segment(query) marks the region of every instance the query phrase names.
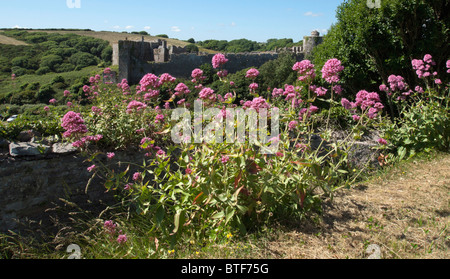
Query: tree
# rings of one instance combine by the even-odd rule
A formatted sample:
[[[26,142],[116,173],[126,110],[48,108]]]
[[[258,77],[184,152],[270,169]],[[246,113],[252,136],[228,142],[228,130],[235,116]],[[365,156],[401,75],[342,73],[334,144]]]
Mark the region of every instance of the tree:
[[[402,75],[408,83],[413,84],[416,78],[411,66],[411,60],[415,58],[421,58],[426,54],[431,54],[437,63],[440,73],[444,71],[445,63],[450,56],[449,45],[449,32],[450,22],[448,10],[450,5],[448,0],[387,0],[381,1],[381,8],[369,9],[366,0],[347,0],[338,7],[336,17],[338,22],[333,25],[324,39],[324,43],[316,48],[313,53],[313,60],[319,70],[329,58],[339,58],[345,67],[342,78],[348,90],[356,93],[359,89],[376,90],[381,82],[387,83],[387,79],[390,74]]]

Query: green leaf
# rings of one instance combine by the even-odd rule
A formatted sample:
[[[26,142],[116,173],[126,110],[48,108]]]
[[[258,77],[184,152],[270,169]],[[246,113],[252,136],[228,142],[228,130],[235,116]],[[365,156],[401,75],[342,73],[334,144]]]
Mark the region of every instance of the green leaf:
[[[219,219],[225,217],[225,213],[222,211],[220,212],[219,212],[215,214],[210,218],[214,219]]]

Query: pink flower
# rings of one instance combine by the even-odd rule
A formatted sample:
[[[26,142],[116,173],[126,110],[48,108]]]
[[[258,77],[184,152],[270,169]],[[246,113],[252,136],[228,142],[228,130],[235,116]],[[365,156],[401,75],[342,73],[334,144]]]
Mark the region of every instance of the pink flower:
[[[141,91],[146,91],[150,89],[155,89],[161,86],[161,84],[158,79],[159,79],[156,75],[149,73],[150,74],[146,74],[140,81],[140,87]]]
[[[339,81],[339,73],[344,70],[344,68],[341,64],[341,61],[335,58],[328,60],[325,64],[322,69],[322,78],[326,80],[329,83],[335,83]]]
[[[84,134],[88,132],[87,128],[84,124],[84,120],[82,119],[81,114],[73,112],[74,111],[70,111],[63,117],[61,126],[67,131],[62,135],[65,137],[69,137],[73,135],[80,134]]]
[[[166,155],[165,151],[164,151],[161,149],[159,149],[156,153],[157,156],[161,158],[165,157]]]
[[[357,115],[353,115],[352,117],[354,121],[358,121],[362,118],[361,117]]]
[[[158,123],[163,121],[164,119],[164,115],[162,114],[158,114],[155,119],[155,123]]]
[[[406,88],[406,84],[404,82],[404,78],[400,76],[399,76],[392,75],[388,77],[388,81],[390,84],[390,89],[393,91],[399,90],[403,90]]]
[[[107,158],[109,159],[113,159],[115,157],[115,153],[111,152],[107,153]]]
[[[118,236],[117,241],[119,244],[123,244],[127,242],[127,236],[124,234],[122,234]]]
[[[228,72],[227,70],[223,70],[221,71],[220,71],[216,74],[219,76],[217,77],[224,78],[228,76]]]
[[[450,60],[447,60],[446,65],[447,69],[448,67],[447,73],[450,73]]]
[[[111,73],[111,69],[109,68],[105,68],[103,72],[105,74],[110,74]]]
[[[381,138],[380,139],[379,137],[378,142],[383,145],[387,145],[387,141],[385,139]]]
[[[124,186],[124,190],[131,190],[132,189],[133,183],[129,183]]]
[[[66,104],[69,108],[73,106],[73,103],[71,102],[67,102],[67,104]]]
[[[290,131],[294,130],[298,124],[298,122],[296,121],[291,121],[288,125]]]
[[[126,112],[129,114],[131,114],[133,111],[134,110],[138,111],[143,110],[148,106],[143,103],[133,100],[128,104]]]
[[[14,81],[16,79],[16,75],[14,73],[11,75],[11,79]]]
[[[89,167],[86,169],[90,172],[91,172],[96,169],[96,165],[93,165]]]
[[[436,78],[435,83],[439,85],[443,83],[442,82],[440,79],[437,79]]]
[[[187,86],[183,83],[179,83],[175,88],[175,91],[178,92],[179,92],[183,94],[187,94],[191,92]]]
[[[137,172],[133,174],[133,178],[131,178],[135,181],[140,180],[142,177],[141,173]]]
[[[379,90],[384,92],[388,92],[388,88],[385,84],[381,84],[379,87]]]
[[[44,110],[48,112],[49,110],[50,112],[50,109],[47,105],[46,107],[45,105]]]
[[[220,53],[213,56],[212,62],[213,68],[217,69],[218,68],[228,62],[228,59],[222,54]]]
[[[188,175],[192,173],[192,170],[190,168],[186,168],[185,173]]]
[[[105,221],[103,227],[106,229],[107,233],[113,235],[115,232],[117,225],[111,220],[107,220],[109,221]]]
[[[421,87],[420,86],[416,86],[415,89],[416,92],[420,93],[424,93],[424,89]]]
[[[259,75],[260,74],[258,70],[253,68],[251,69],[249,69],[246,74],[246,78],[256,79]]]
[[[225,155],[226,156],[222,156],[221,161],[222,164],[226,164],[229,160],[230,158],[229,157]]]
[[[66,90],[64,92],[64,97],[67,97],[71,94],[70,91]]]
[[[327,92],[327,89],[322,87],[318,87],[315,91],[316,95],[317,93],[317,96],[321,97],[319,96],[325,96]]]
[[[57,102],[57,100],[56,99],[52,99],[48,102],[51,104],[56,104]]]
[[[341,104],[344,108],[348,110],[352,109],[351,103],[348,99],[344,98],[341,99]]]
[[[281,152],[276,152],[276,156],[279,157],[284,157],[284,154]]]
[[[93,106],[92,105],[91,110],[94,114],[101,114],[102,110],[99,108],[95,106]]]
[[[343,89],[341,85],[337,85],[333,86],[333,91],[338,95],[340,95],[342,93]]]
[[[295,63],[292,69],[298,72],[300,81],[312,81],[316,76],[314,66],[309,60],[303,60],[300,62]]]
[[[272,96],[275,98],[281,96],[284,92],[284,90],[283,89],[279,89],[275,88],[272,93]]]
[[[160,76],[160,83],[161,85],[165,83],[171,83],[176,81],[176,78],[175,78],[169,74],[167,73],[165,73]]]
[[[164,106],[165,109],[168,110],[170,109],[170,103],[166,102]]]
[[[196,68],[198,69],[194,69],[191,74],[192,78],[197,79],[202,79],[203,75],[204,72],[200,69]]]
[[[202,89],[199,94],[199,97],[202,99],[210,99],[210,97],[214,95],[214,90],[210,89],[212,88],[205,87],[207,88]]]
[[[259,87],[260,86],[256,83],[253,83],[249,85],[249,88],[254,91],[258,89]]]

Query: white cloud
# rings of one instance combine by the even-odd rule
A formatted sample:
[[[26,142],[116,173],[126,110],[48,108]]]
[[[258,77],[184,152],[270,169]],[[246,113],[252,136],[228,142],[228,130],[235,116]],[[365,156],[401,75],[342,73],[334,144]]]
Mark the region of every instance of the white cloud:
[[[182,30],[177,26],[173,26],[172,28],[171,26],[171,31],[174,32],[179,32]]]
[[[307,16],[316,17],[324,15],[321,13],[314,13],[310,11],[307,12],[303,15]]]
[[[129,25],[124,28],[126,29],[131,29],[135,27],[133,26]]]
[[[114,29],[120,29],[120,26],[116,25],[117,26],[113,26]]]
[[[150,30],[152,28],[149,26],[145,26],[144,29],[146,30]]]

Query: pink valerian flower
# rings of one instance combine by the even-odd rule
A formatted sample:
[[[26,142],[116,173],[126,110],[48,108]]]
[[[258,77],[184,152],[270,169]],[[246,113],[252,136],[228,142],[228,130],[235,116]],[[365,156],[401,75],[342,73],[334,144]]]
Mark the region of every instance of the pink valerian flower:
[[[113,159],[115,157],[115,153],[113,152],[108,152],[107,155],[108,160],[109,159]]]
[[[281,152],[276,152],[276,156],[279,157],[284,157],[284,154]]]
[[[94,171],[96,169],[96,165],[93,165],[89,167],[86,169],[90,172]]]
[[[322,97],[320,96],[325,96],[327,92],[327,89],[322,87],[318,87],[314,92],[318,95],[316,96]]]
[[[192,170],[188,167],[187,169],[186,167],[185,174],[188,175],[192,173]]]
[[[228,76],[228,71],[226,70],[222,70],[218,72],[217,71],[217,76],[220,78],[224,78]]]
[[[333,85],[333,89],[332,87],[334,93],[338,95],[340,95],[342,93],[343,89],[341,85],[335,85],[334,87]]]
[[[128,183],[124,186],[124,190],[131,190],[133,185],[133,183]]]
[[[416,86],[415,89],[416,92],[419,93],[424,93],[424,89],[422,87],[418,86]]]
[[[68,101],[66,105],[68,106],[66,107],[70,107],[69,108],[73,106],[73,103],[69,101],[69,103]]]
[[[155,75],[151,73],[147,74],[140,80],[140,90],[144,92],[150,89],[156,89],[160,87],[161,85],[158,76]]]
[[[378,94],[374,92],[370,93],[364,90],[362,90],[357,93],[356,97],[356,101],[355,105],[360,107],[363,111],[370,107],[372,107],[376,105],[374,104],[380,103],[380,104],[376,106],[380,108],[381,103],[381,101]]]
[[[358,115],[353,115],[352,117],[355,122],[356,120],[356,122],[360,120],[362,118]]]
[[[244,103],[244,106],[255,109],[258,113],[260,110],[261,109],[269,109],[270,107],[270,106],[265,99],[261,97],[256,97],[258,98],[254,98],[251,102],[248,102]]]
[[[291,121],[288,125],[289,130],[291,131],[295,129],[297,127],[298,123],[297,121]]]
[[[142,174],[138,172],[135,172],[133,175],[132,179],[134,180],[132,181],[136,181],[141,179],[142,178]]]
[[[103,72],[105,74],[110,74],[112,70],[109,68],[105,68]]]
[[[259,76],[260,72],[256,69],[252,68],[253,69],[249,69],[246,74],[246,78],[255,79]]]
[[[226,164],[229,160],[230,159],[229,156],[224,155],[223,157],[222,155],[221,162],[222,164]]]
[[[198,81],[202,81],[207,77],[203,76],[204,72],[201,69],[197,68],[192,71],[191,76],[193,78],[192,82],[195,83]]]
[[[255,91],[259,88],[259,85],[257,83],[253,83],[249,85],[250,90]]]
[[[52,99],[48,102],[51,104],[56,104],[57,102],[57,100],[56,99]]]
[[[168,110],[170,109],[170,103],[169,102],[165,102],[164,107],[167,111]]]
[[[312,105],[311,104],[309,108],[302,108],[299,112],[299,121],[303,121],[304,119],[304,117],[309,118],[311,115],[319,110],[318,107]]]
[[[70,91],[66,90],[64,92],[64,97],[66,97],[70,96],[71,92],[70,94]]]
[[[230,100],[234,98],[234,94],[230,92],[229,92],[225,94],[224,99],[226,100]]]
[[[120,244],[123,244],[127,242],[127,238],[126,234],[123,234],[119,235],[116,241]]]
[[[204,100],[213,98],[213,96],[215,96],[214,92],[215,91],[210,88],[206,87],[207,88],[202,89],[199,94],[199,97]]]
[[[49,110],[50,112],[50,109],[47,105],[46,107],[45,105],[44,110],[48,112]]]
[[[65,137],[71,137],[72,135],[83,134],[87,133],[88,132],[87,128],[84,124],[84,120],[82,119],[81,114],[73,112],[74,111],[70,111],[63,117],[61,126],[67,131],[62,135]]]
[[[177,104],[178,105],[183,105],[185,103],[186,99],[182,99],[178,101]]]
[[[450,73],[450,60],[447,60],[446,65],[447,69],[448,67],[447,73]]]
[[[13,82],[16,78],[16,76],[13,72],[13,74],[11,74],[11,80],[13,80]]]
[[[344,98],[342,98],[341,101],[341,105],[347,110],[349,110],[353,108],[352,104],[351,103],[348,99]]]
[[[175,78],[169,74],[168,73],[164,73],[160,76],[159,80],[160,78],[159,82],[161,85],[167,83],[172,83],[176,81],[176,78]]]
[[[161,149],[159,149],[156,153],[157,157],[162,158],[164,158],[166,156],[166,152]]]
[[[221,53],[214,55],[213,59],[212,57],[212,62],[213,68],[217,69],[218,68],[228,62],[228,59]]]
[[[385,139],[381,138],[378,139],[378,143],[379,143],[383,145],[387,145],[387,141]]]
[[[86,93],[90,93],[91,92],[91,88],[87,85],[84,85],[83,88],[83,92]]]
[[[109,221],[105,221],[103,226],[107,233],[112,235],[115,234],[117,225],[115,224],[114,223],[112,220],[107,220]]]
[[[126,112],[128,113],[126,114],[131,114],[134,110],[138,111],[145,110],[147,107],[147,105],[141,102],[140,102],[133,100],[128,104]]]
[[[164,118],[164,115],[162,114],[158,114],[155,119],[155,123],[158,123],[163,122]]]
[[[281,96],[284,92],[284,90],[283,89],[279,89],[275,88],[272,92],[272,96],[275,98]]]
[[[435,82],[435,84],[439,84],[438,85],[442,84],[442,81],[440,79],[436,79]]]
[[[187,86],[183,83],[179,83],[175,88],[175,91],[180,93],[181,94],[189,94],[191,92]]]
[[[341,64],[341,61],[335,58],[328,60],[325,64],[322,69],[322,78],[326,80],[329,83],[334,83],[339,82],[340,78],[339,77],[339,73],[344,70],[344,68]]]
[[[314,66],[309,60],[303,60],[300,62],[295,63],[292,69],[298,72],[299,76],[298,80],[303,81],[310,81],[314,80],[316,76]]]
[[[398,91],[405,90],[407,86],[408,85],[404,82],[404,78],[400,76],[391,75],[388,77],[388,81],[390,84],[390,89],[393,91],[395,91],[400,90]]]

